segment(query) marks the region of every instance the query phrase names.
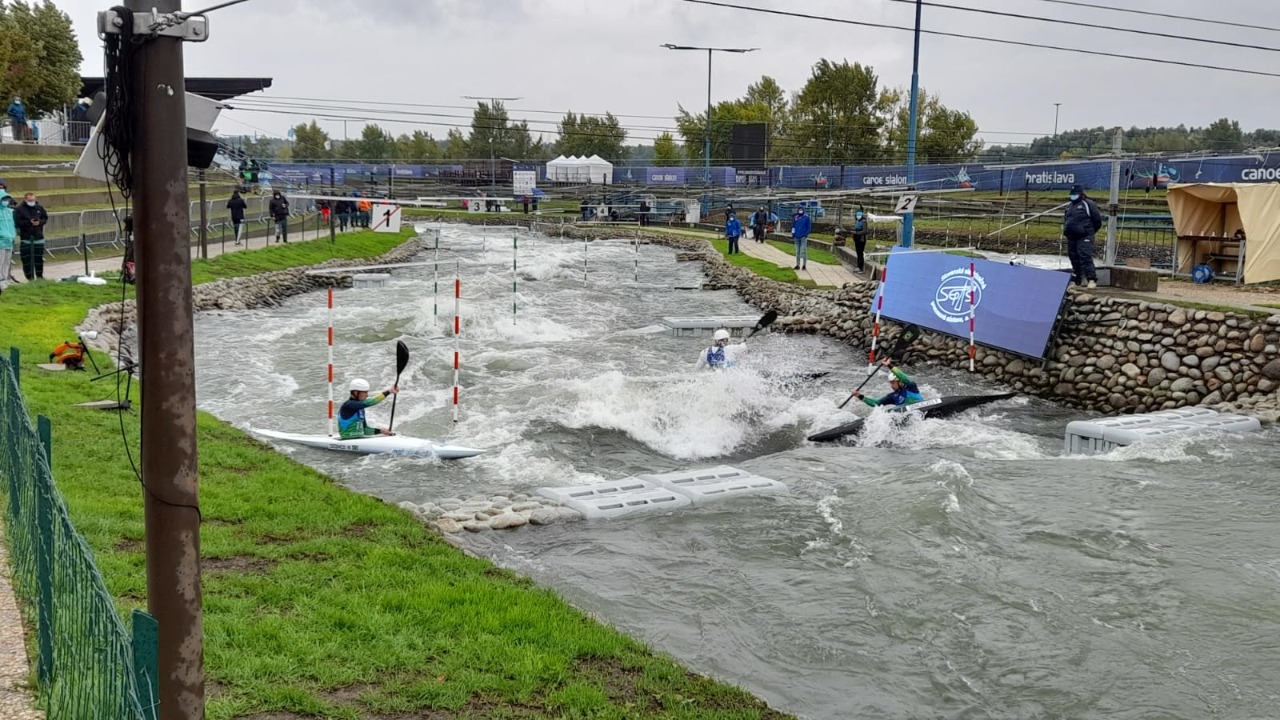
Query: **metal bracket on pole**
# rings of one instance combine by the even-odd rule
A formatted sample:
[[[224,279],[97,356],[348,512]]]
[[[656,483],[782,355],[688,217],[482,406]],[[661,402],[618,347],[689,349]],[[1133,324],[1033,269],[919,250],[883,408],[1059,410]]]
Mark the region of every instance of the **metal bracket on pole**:
[[[134,24],[133,35],[153,35],[173,37],[192,42],[205,42],[209,35],[208,19],[202,15],[192,15],[185,13],[159,13],[154,8],[151,12],[134,13],[133,18]],[[104,40],[106,35],[120,34],[125,22],[118,12],[111,10],[98,12],[98,36]]]

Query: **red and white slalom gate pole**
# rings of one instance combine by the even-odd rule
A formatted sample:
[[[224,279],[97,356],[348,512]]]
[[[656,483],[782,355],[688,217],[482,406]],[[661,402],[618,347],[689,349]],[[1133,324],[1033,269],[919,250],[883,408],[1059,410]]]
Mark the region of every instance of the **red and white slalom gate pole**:
[[[453,367],[454,372],[453,379],[453,422],[459,422],[459,412],[460,390],[459,386],[460,360],[461,317],[460,313],[461,295],[460,264],[456,264],[455,293],[454,342]]]
[[[975,272],[975,263],[971,262],[970,267],[969,300],[970,304],[969,325],[969,368],[971,372],[975,372],[976,345],[975,340],[976,292],[977,288]]]
[[[876,358],[876,352],[880,330],[880,324],[883,305],[883,297],[885,285],[887,277],[887,261],[882,270],[879,286],[877,289],[877,301],[875,318],[873,324],[873,329],[872,342],[869,360],[869,365],[875,366]]]
[[[327,337],[328,353],[327,373],[328,387],[328,434],[331,438],[335,434],[334,393],[333,385],[334,381],[334,338],[333,319],[334,297],[333,289],[329,287],[327,295],[328,319]]]

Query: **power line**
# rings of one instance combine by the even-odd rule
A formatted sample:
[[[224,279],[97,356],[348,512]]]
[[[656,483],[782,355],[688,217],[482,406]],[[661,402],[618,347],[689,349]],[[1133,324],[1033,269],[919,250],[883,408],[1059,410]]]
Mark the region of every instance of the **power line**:
[[[923,34],[1000,44],[1127,60],[1153,63],[1267,77],[1280,78],[1280,73],[1212,65],[1142,56],[1133,56],[1102,51],[1066,47],[1033,42],[988,37],[934,30],[922,29]],[[737,5],[711,0],[683,0],[683,2],[772,15],[899,31],[914,32],[914,28],[887,24],[784,11],[775,9]]]
[[[1122,13],[1207,24],[1273,32],[1280,32],[1280,28],[1264,26],[1253,24],[1211,19],[1206,17],[1197,17],[1128,8],[1114,7],[1075,0],[1036,0],[1041,2]]]
[[[984,15],[1051,23],[1098,30],[1102,30],[1175,40],[1270,52],[1280,52],[1280,47],[1265,46],[1224,40],[1220,40],[1131,28],[1118,27],[1086,22],[987,9],[953,6],[935,2],[925,2],[921,5],[947,10],[972,13]],[[902,4],[915,5],[917,0],[888,0]]]

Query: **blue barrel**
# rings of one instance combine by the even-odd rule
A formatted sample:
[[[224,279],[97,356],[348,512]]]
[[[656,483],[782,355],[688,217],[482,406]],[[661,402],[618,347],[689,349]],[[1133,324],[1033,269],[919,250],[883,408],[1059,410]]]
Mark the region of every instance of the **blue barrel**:
[[[1195,283],[1200,284],[1210,283],[1214,277],[1213,269],[1209,265],[1201,264],[1195,266],[1192,271],[1192,278]]]

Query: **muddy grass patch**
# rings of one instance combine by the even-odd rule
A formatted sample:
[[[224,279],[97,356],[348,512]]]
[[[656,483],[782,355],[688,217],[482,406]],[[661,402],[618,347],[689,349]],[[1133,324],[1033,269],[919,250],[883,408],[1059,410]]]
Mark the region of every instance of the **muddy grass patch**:
[[[201,562],[202,571],[215,573],[220,572],[240,574],[265,574],[275,567],[276,561],[258,556],[248,555],[236,555],[224,557],[203,558]]]

